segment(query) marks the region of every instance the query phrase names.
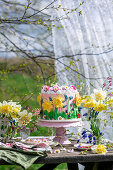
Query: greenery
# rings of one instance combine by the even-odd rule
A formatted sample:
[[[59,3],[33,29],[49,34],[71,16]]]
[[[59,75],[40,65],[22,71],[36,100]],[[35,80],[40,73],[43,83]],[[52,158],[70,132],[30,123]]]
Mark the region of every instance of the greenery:
[[[2,74],[0,78],[0,101],[7,100],[19,101],[23,108],[26,106],[30,107],[30,109],[38,108],[39,107],[37,101],[37,96],[40,92],[42,84],[43,86],[43,80],[42,82],[41,76],[37,76],[33,77],[29,74],[24,71],[25,72],[19,72],[13,73],[15,72],[10,73]],[[48,135],[52,135],[52,134],[54,130],[55,129],[43,127],[39,127],[37,131],[31,133],[31,136],[39,136]],[[8,166],[2,165],[4,166],[0,166],[0,170],[22,170],[22,168],[18,166],[12,165]],[[61,164],[55,169],[58,170],[62,169],[66,170],[66,164]],[[33,170],[37,169],[43,165],[40,164],[38,165],[33,165],[28,169],[30,170],[34,169]],[[52,82],[50,81],[47,83],[49,84]],[[49,74],[48,71],[47,74]],[[18,135],[19,137],[19,134]]]

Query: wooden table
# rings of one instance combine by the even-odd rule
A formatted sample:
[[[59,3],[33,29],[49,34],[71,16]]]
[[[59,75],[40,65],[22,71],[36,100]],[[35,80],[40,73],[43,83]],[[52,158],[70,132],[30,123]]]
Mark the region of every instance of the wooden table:
[[[78,170],[78,163],[84,164],[86,165],[86,169],[90,166],[89,170],[92,170],[92,168],[95,162],[96,162],[95,166],[99,165],[98,166],[97,170],[112,170],[113,154],[113,152],[108,152],[108,153],[104,155],[100,154],[94,154],[89,151],[88,151],[86,155],[80,154],[80,151],[75,151],[71,153],[66,153],[68,152],[64,151],[58,154],[52,154],[48,153],[46,157],[42,157],[37,159],[34,163],[35,164],[46,164],[42,167],[38,169],[41,170],[52,170],[57,166],[62,163],[67,163],[68,167],[68,170]],[[9,165],[8,163],[2,160],[0,160],[0,165]]]

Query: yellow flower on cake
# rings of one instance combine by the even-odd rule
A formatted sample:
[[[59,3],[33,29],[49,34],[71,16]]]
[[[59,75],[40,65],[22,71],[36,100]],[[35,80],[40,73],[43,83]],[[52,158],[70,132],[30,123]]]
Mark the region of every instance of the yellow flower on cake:
[[[100,89],[101,90],[94,89],[94,93],[92,94],[92,98],[93,96],[96,101],[104,100],[106,98],[107,92]]]
[[[82,101],[81,97],[77,91],[75,94],[75,99],[74,100],[75,106],[80,106]]]
[[[62,108],[63,107],[63,103],[62,103],[64,100],[64,98],[59,95],[57,95],[57,96],[52,98],[53,102],[53,105],[57,108]]]
[[[95,111],[100,112],[106,109],[106,106],[105,105],[101,103],[97,103],[95,107],[94,108]]]
[[[52,103],[49,99],[49,98],[45,99],[44,98],[42,106],[45,111],[46,109],[49,113],[53,107]]]
[[[39,104],[40,105],[41,105],[42,95],[43,94],[39,94],[37,97],[37,101]]]
[[[101,154],[105,154],[106,153],[106,149],[104,145],[97,145],[96,149],[96,153]]]

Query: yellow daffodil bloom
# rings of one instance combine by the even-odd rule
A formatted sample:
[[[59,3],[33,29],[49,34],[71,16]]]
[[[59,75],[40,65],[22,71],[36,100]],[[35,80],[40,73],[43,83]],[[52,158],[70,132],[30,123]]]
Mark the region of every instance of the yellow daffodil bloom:
[[[100,112],[106,109],[106,106],[104,104],[100,103],[98,104],[96,104],[96,106],[94,108],[95,111]]]
[[[12,109],[11,105],[5,104],[7,105],[4,105],[0,106],[0,111],[1,113],[7,115],[10,111],[11,113]]]
[[[111,107],[113,107],[113,99],[112,97],[109,101],[108,99],[108,105]]]
[[[94,94],[92,95],[95,99],[97,101],[104,100],[106,98],[107,92],[102,90],[99,90],[95,89],[94,92]]]
[[[40,105],[41,105],[42,95],[40,93],[37,97],[37,101],[39,104]]]
[[[83,107],[90,108],[95,107],[95,101],[92,99],[88,99],[90,100],[86,100],[86,101],[83,105]]]
[[[62,108],[63,107],[63,103],[62,103],[64,99],[64,98],[59,95],[55,96],[57,97],[52,98],[53,102],[53,105],[57,108]]]
[[[53,107],[52,103],[49,99],[49,98],[45,99],[44,100],[42,106],[45,111],[46,109],[49,113]]]
[[[77,91],[75,94],[75,99],[74,100],[75,106],[80,106],[82,101],[81,97]]]
[[[97,145],[96,149],[96,153],[101,154],[105,154],[106,152],[105,146],[103,145]]]

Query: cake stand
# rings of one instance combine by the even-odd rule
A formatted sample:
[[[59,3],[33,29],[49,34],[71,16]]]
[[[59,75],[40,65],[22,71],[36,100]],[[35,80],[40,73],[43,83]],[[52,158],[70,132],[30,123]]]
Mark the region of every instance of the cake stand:
[[[78,127],[83,126],[83,121],[82,123],[81,119],[65,120],[47,120],[39,119],[37,124],[38,126],[47,127],[56,127],[56,135],[54,139],[52,140],[55,141],[61,144],[71,144],[71,143],[67,138],[65,135],[66,130],[64,129],[67,127]]]

